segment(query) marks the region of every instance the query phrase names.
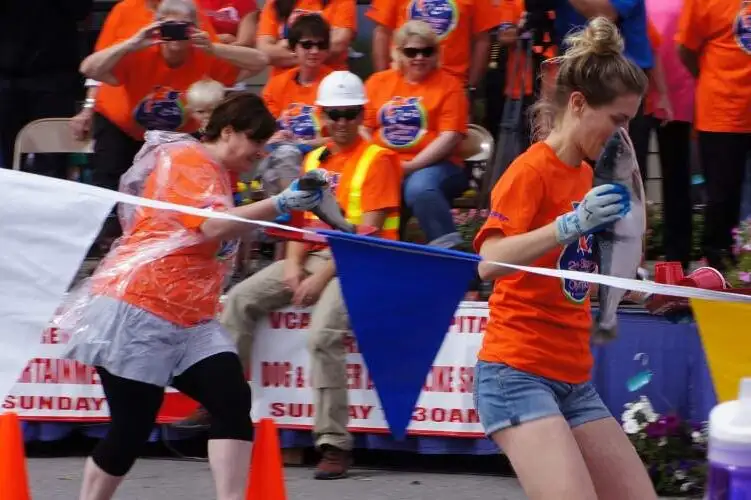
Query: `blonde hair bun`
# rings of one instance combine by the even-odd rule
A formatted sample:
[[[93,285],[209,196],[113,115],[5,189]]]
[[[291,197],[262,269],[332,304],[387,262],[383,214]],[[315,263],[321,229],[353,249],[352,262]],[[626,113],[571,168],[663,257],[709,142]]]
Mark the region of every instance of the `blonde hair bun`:
[[[584,28],[567,36],[565,44],[568,46],[564,57],[571,58],[586,57],[587,55],[606,56],[618,56],[622,54],[624,49],[624,41],[616,25],[611,21],[604,17],[595,17]]]

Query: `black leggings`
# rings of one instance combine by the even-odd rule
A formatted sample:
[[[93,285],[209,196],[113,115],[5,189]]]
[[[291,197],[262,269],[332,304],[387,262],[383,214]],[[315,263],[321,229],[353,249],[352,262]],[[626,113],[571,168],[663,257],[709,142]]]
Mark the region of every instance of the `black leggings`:
[[[164,393],[163,387],[116,376],[101,367],[97,367],[109,408],[111,424],[107,434],[98,444],[92,454],[92,459],[105,473],[120,477],[126,475],[140,454],[153,429],[157,414],[162,404]],[[225,439],[253,441],[253,429],[249,414],[251,409],[251,395],[238,355],[226,352],[204,359],[173,379],[172,386],[202,404],[210,413],[212,417],[209,439]]]
[[[706,183],[707,197],[704,220],[704,232],[702,246],[709,265],[723,271],[726,267],[726,259],[733,259],[731,249],[733,242],[732,230],[739,223],[742,192],[745,174],[747,156],[751,151],[751,134],[744,133],[698,132],[698,143],[701,165]]]

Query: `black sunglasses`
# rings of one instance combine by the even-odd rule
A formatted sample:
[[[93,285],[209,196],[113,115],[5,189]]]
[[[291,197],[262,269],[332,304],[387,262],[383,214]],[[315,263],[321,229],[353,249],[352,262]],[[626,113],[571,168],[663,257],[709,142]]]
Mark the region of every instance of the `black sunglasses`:
[[[303,49],[308,50],[313,49],[311,48],[316,47],[320,50],[328,50],[329,46],[329,43],[325,41],[320,41],[304,40],[299,42],[299,44]]]
[[[324,111],[327,116],[334,122],[338,121],[343,118],[348,121],[356,119],[362,112],[362,107],[356,107],[341,109],[325,109]]]
[[[411,59],[416,57],[421,54],[423,57],[428,58],[434,55],[436,50],[435,47],[425,47],[421,48],[409,47],[405,47],[401,50],[406,57]]]

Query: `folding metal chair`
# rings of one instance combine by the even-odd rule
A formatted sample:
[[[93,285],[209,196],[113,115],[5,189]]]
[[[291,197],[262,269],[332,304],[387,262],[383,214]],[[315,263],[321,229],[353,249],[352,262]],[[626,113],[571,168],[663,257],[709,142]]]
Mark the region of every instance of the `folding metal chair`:
[[[70,127],[71,118],[49,118],[32,121],[25,125],[18,134],[15,141],[12,168],[20,171],[22,154],[35,153],[93,153],[93,140],[89,139],[80,142],[74,137]]]

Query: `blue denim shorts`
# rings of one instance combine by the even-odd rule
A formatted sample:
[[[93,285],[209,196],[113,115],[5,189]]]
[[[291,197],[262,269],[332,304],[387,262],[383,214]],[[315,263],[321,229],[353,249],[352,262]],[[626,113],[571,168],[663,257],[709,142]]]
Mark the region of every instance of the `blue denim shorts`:
[[[475,368],[474,381],[474,403],[487,437],[496,432],[529,421],[555,415],[563,416],[571,428],[596,420],[611,417],[611,413],[602,401],[591,382],[571,384],[553,380],[515,369],[502,363],[491,363],[478,360]]]

